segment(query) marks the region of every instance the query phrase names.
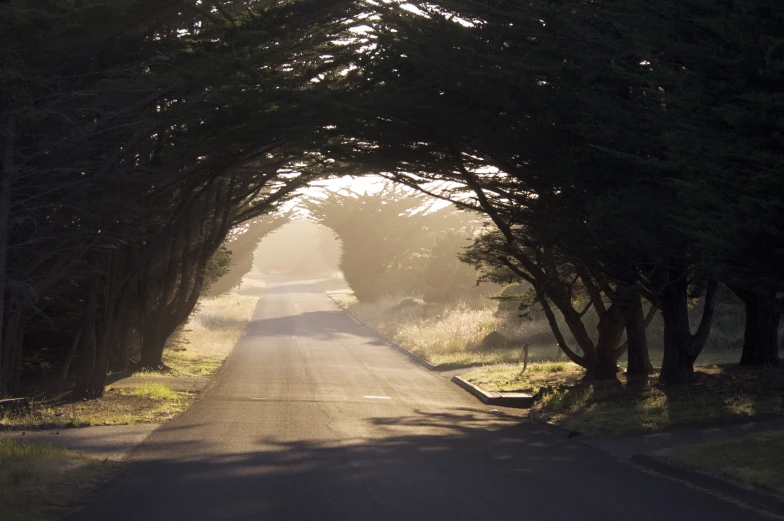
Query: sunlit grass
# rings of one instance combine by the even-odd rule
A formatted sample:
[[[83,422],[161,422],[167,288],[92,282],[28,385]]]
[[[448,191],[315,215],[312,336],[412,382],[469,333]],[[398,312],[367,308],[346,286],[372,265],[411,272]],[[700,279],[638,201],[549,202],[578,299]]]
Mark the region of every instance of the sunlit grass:
[[[674,464],[720,476],[773,493],[784,495],[784,433],[776,432],[748,436],[731,441],[690,446],[662,451],[659,456]]]
[[[222,364],[244,332],[255,311],[259,297],[233,294],[201,299],[197,308],[182,329],[171,337],[164,353],[163,362],[170,369],[164,372],[158,371],[137,371],[136,376],[157,377],[200,377],[212,375]]]
[[[539,332],[540,325],[527,324],[512,326],[495,314],[494,303],[489,302],[487,307],[473,308],[461,302],[450,305],[428,304],[415,299],[387,298],[374,303],[359,303],[349,295],[334,295],[340,304],[350,310],[357,318],[407,349],[421,356],[441,369],[520,362],[523,356],[523,346],[532,335]],[[530,345],[529,350],[530,360],[545,360],[560,356],[554,345]],[[500,332],[505,340],[503,344],[490,348],[482,346],[483,339],[492,332]]]
[[[571,362],[565,361],[555,361],[551,362],[535,362],[528,365],[527,369],[523,372],[521,364],[488,366],[473,369],[460,376],[487,391],[503,392],[508,391],[523,391],[535,394],[543,387],[556,386],[578,382],[584,372],[582,368]]]
[[[107,425],[123,425],[162,422],[170,419],[187,408],[194,397],[189,393],[176,392],[164,385],[157,383],[143,383],[133,387],[116,389],[108,388],[100,399],[71,402],[58,402],[54,404],[32,404],[32,413],[7,417],[0,421],[0,426],[18,429],[42,427],[59,428],[98,426]]]
[[[71,453],[62,448],[47,444],[33,443],[10,436],[0,436],[0,518],[4,521],[35,521],[60,517],[56,515],[58,509],[68,503],[81,487],[99,477],[107,470],[108,466],[85,456]]]
[[[24,428],[47,427],[59,428],[107,425],[123,425],[166,421],[187,409],[194,397],[191,393],[176,392],[165,380],[170,377],[202,377],[212,375],[221,365],[243,333],[254,313],[259,297],[231,294],[212,298],[202,299],[187,325],[171,339],[164,354],[164,363],[169,367],[168,371],[138,371],[134,376],[157,379],[152,382],[142,382],[130,387],[108,388],[99,399],[71,402],[64,395],[46,402],[31,403],[32,413],[21,415],[10,415],[0,421],[0,427],[20,429]]]
[[[662,389],[651,383],[633,392],[619,382],[611,383],[580,383],[568,388],[557,388],[545,394],[537,407],[542,417],[565,427],[589,434],[624,435],[641,434],[658,431],[665,428],[710,425],[747,420],[760,415],[780,415],[784,413],[784,403],[781,392],[771,392],[762,394],[725,384],[725,388]]]
[[[180,399],[180,394],[174,391],[165,385],[160,383],[145,383],[132,387],[119,389],[121,394],[127,396],[132,396],[157,400],[168,400],[175,401]]]

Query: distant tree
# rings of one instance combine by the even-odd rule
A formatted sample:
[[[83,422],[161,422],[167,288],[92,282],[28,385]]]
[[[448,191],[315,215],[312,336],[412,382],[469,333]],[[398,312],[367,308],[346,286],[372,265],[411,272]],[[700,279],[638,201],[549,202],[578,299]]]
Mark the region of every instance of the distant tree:
[[[433,201],[409,189],[388,185],[377,193],[359,194],[349,190],[328,193],[325,198],[311,198],[305,206],[318,222],[332,229],[340,240],[342,248],[340,266],[346,281],[360,301],[374,301],[386,295],[404,292],[420,292],[425,284],[425,273],[432,258],[432,250],[448,232],[476,226],[476,216],[447,207],[432,211]],[[455,261],[459,251],[455,249],[452,253]]]
[[[252,269],[256,250],[263,239],[268,235],[286,224],[290,218],[288,214],[265,215],[265,216],[243,223],[232,230],[217,255],[222,251],[226,252],[225,270],[209,284],[208,291],[209,295],[220,295],[240,286],[242,280]]]

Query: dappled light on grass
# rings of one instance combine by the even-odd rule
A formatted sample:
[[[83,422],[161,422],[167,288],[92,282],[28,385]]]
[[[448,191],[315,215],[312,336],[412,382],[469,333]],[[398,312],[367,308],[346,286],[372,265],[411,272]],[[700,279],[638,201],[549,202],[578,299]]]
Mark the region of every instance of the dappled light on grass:
[[[166,421],[186,409],[194,397],[191,393],[176,392],[161,384],[143,383],[133,387],[115,389],[108,387],[101,399],[78,401],[74,402],[63,399],[44,404],[32,404],[32,413],[23,415],[7,417],[1,421],[0,425],[15,429],[45,427],[55,428],[82,427],[101,425],[123,425]]]
[[[761,374],[751,370],[737,369],[705,368],[691,387],[663,388],[656,385],[656,375],[652,375],[648,382],[625,381],[582,383],[567,387],[557,388],[545,394],[537,408],[542,418],[581,432],[591,434],[624,435],[641,434],[670,428],[713,425],[747,420],[752,418],[784,414],[784,369],[770,369]],[[750,375],[760,376],[755,385],[750,387],[747,380]]]
[[[538,362],[530,364],[524,372],[521,364],[488,366],[471,370],[460,376],[487,391],[501,392],[506,391],[525,391],[536,394],[542,387],[557,386],[578,383],[583,376],[584,370],[579,366],[569,361],[559,361],[555,362]]]

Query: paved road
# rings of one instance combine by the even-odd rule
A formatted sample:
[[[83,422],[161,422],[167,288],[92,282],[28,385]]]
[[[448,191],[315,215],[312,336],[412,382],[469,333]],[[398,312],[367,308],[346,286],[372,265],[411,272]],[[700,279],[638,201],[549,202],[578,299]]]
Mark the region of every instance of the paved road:
[[[424,369],[388,347],[341,312],[310,282],[269,284],[263,295],[253,322],[220,373],[215,385],[186,413],[157,430],[131,456],[128,469],[96,494],[72,521],[213,521],[379,521],[456,520],[595,521],[672,521],[702,519],[733,521],[763,519],[755,514],[684,485],[647,474],[587,446],[539,432],[517,418],[494,413],[446,379]]]

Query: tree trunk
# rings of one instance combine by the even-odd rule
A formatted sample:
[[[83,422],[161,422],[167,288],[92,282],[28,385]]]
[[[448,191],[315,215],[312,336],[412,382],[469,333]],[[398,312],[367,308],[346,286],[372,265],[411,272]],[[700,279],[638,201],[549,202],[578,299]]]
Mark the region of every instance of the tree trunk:
[[[618,371],[616,351],[621,341],[626,321],[624,310],[621,305],[614,303],[600,316],[598,327],[598,337],[595,349],[595,355],[593,366],[587,368],[586,379],[592,380],[615,379]]]
[[[690,379],[692,370],[689,366],[689,349],[691,341],[691,334],[688,313],[688,284],[683,276],[682,280],[673,280],[670,285],[663,293],[660,307],[664,324],[663,342],[664,346],[664,353],[659,381],[664,385],[677,385],[686,383]]]
[[[58,379],[54,386],[54,391],[59,391],[64,389],[68,374],[72,363],[76,355],[79,345],[81,332],[81,328],[80,328],[67,354],[59,373]]]
[[[4,146],[2,156],[2,167],[0,167],[0,342],[3,338],[4,314],[6,294],[8,251],[8,229],[10,214],[12,178],[13,172],[14,119],[8,116],[5,122]],[[3,394],[3,387],[8,386],[8,378],[3,375],[3,368],[0,364],[0,398]],[[5,353],[11,347],[2,342],[0,346],[0,357],[5,355],[10,357],[10,353]],[[5,108],[6,100],[3,100],[1,107]]]
[[[105,326],[99,345],[97,353],[96,362],[91,384],[91,393],[94,398],[102,395],[104,391],[108,365],[109,353],[112,346],[118,340],[122,333],[120,328],[123,322],[121,317],[125,315],[130,297],[129,291],[123,291],[119,298],[116,302],[109,302],[107,306],[107,314]],[[119,277],[115,277],[116,284]],[[116,294],[111,297],[116,299]]]
[[[81,332],[78,352],[79,358],[79,372],[76,385],[72,392],[72,397],[76,399],[91,398],[91,382],[96,363],[96,321],[98,294],[98,273],[92,275],[88,284],[81,326]]]
[[[23,338],[22,331],[23,321],[19,310],[12,308],[6,308],[6,322],[2,339],[3,347],[2,358],[0,358],[0,398],[6,395],[15,396],[19,394],[22,356],[22,342]]]
[[[627,375],[632,376],[636,376],[649,375],[653,369],[649,356],[649,352],[646,332],[647,326],[643,311],[642,302],[638,293],[630,303],[626,311],[627,352],[628,354]]]
[[[168,336],[161,332],[162,327],[159,323],[154,323],[141,330],[142,341],[140,363],[141,368],[155,370],[160,369],[163,365],[162,357],[166,341]]]
[[[774,290],[759,292],[733,290],[738,297],[743,301],[746,313],[743,349],[740,364],[744,366],[774,366],[779,364],[778,341],[778,332],[781,313],[778,308],[776,294]]]

